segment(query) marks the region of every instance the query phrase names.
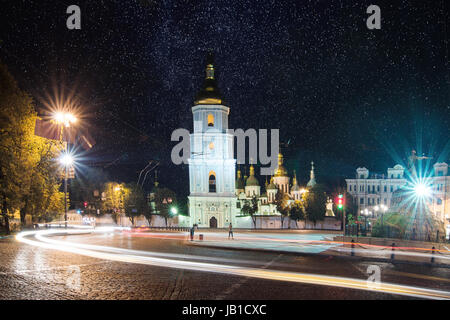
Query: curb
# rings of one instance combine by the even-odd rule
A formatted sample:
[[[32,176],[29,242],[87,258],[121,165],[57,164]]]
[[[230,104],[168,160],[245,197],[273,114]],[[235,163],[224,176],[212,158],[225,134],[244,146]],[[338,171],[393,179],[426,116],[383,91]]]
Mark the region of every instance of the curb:
[[[208,248],[224,250],[247,251],[252,251],[268,253],[274,253],[290,255],[295,256],[316,256],[320,255],[325,256],[331,256],[334,258],[348,260],[369,261],[378,262],[382,262],[394,264],[401,264],[418,265],[431,267],[448,268],[450,269],[450,264],[435,263],[427,262],[422,262],[403,260],[393,260],[386,258],[367,257],[359,256],[334,255],[330,254],[312,253],[302,252],[282,251],[278,250],[255,248],[241,248],[225,247],[210,245],[205,245],[193,243],[189,241],[186,245],[193,246],[204,247]]]

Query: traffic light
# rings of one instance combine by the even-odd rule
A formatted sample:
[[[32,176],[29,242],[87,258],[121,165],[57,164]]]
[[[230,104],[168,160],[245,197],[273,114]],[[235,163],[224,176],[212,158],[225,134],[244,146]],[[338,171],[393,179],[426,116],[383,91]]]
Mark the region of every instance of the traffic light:
[[[343,195],[341,194],[338,195],[337,208],[340,210],[342,210],[344,205],[343,200]]]
[[[84,208],[87,208],[88,202],[84,202]]]

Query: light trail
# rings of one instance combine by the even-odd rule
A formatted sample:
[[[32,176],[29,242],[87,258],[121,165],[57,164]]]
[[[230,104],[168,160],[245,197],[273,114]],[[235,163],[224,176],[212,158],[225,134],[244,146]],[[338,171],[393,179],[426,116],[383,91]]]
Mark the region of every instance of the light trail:
[[[361,248],[353,248],[354,253],[375,254],[391,255],[392,246],[387,246],[368,244],[356,242],[348,242],[328,240],[300,239],[284,239],[269,237],[259,237],[249,236],[245,234],[234,234],[239,236],[239,240],[245,241],[270,242],[301,244],[305,244],[314,246],[327,245],[335,246],[326,249],[331,250],[345,252],[349,252],[352,250],[347,247],[336,247],[339,246],[350,246],[352,245],[370,248],[371,249]],[[402,256],[419,257],[431,259],[433,257],[444,260],[450,260],[449,250],[415,247],[394,247],[396,256]],[[188,233],[180,235],[168,233],[134,232],[127,229],[126,233],[136,237],[145,237],[161,239],[176,240],[186,240],[188,237]],[[224,233],[213,233],[205,233],[211,238],[202,240],[203,243],[213,242],[219,240],[223,240],[227,238]],[[219,245],[216,247],[229,247],[225,246]],[[436,253],[441,253],[441,255],[436,255]],[[417,252],[419,251],[426,251],[424,252]]]
[[[450,299],[450,292],[395,284],[381,282],[379,283],[367,282],[366,280],[341,277],[263,269],[190,261],[170,259],[145,255],[149,252],[118,248],[66,242],[46,238],[45,236],[60,234],[77,234],[84,231],[78,230],[73,232],[68,230],[45,230],[41,231],[35,231],[23,232],[17,235],[16,239],[21,242],[38,247],[73,253],[100,259],[120,262],[141,264],[161,267],[192,270],[193,271],[208,272],[270,280],[339,287],[343,288],[363,290],[375,292],[402,295],[420,298],[437,299]],[[38,241],[29,239],[30,236],[34,236]],[[103,232],[102,229],[97,229],[96,232]]]

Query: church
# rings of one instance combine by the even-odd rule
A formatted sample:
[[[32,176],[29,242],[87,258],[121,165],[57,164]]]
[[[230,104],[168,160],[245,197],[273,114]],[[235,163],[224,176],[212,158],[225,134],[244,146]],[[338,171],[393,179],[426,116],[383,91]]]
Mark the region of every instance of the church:
[[[254,197],[258,200],[257,228],[281,228],[280,215],[277,211],[275,201],[276,193],[280,190],[289,196],[288,202],[301,201],[303,193],[316,184],[313,163],[307,188],[300,188],[295,173],[292,181],[283,165],[283,155],[279,152],[278,159],[278,166],[270,180],[269,184],[267,180],[263,191],[255,174],[255,170],[252,164],[249,169],[249,176],[242,177],[242,173],[240,169],[236,171],[236,159],[234,159],[234,135],[227,133],[230,109],[225,103],[217,85],[213,58],[210,53],[207,58],[206,71],[203,87],[197,95],[192,109],[193,117],[193,131],[190,135],[190,158],[188,158],[190,191],[189,199],[189,224],[204,228],[227,228],[230,223],[237,228],[254,228],[251,217],[242,215],[241,210],[246,201],[251,201]],[[331,199],[327,206],[327,216],[333,216]]]

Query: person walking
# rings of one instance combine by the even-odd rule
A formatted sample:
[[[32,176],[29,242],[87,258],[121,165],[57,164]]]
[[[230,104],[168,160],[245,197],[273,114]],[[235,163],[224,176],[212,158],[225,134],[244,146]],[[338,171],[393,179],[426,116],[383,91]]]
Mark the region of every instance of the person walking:
[[[194,239],[194,235],[195,229],[193,225],[190,230],[190,240],[193,241]]]
[[[232,225],[230,222],[229,226],[229,230],[228,239],[230,239],[230,234],[233,240],[234,239]]]

